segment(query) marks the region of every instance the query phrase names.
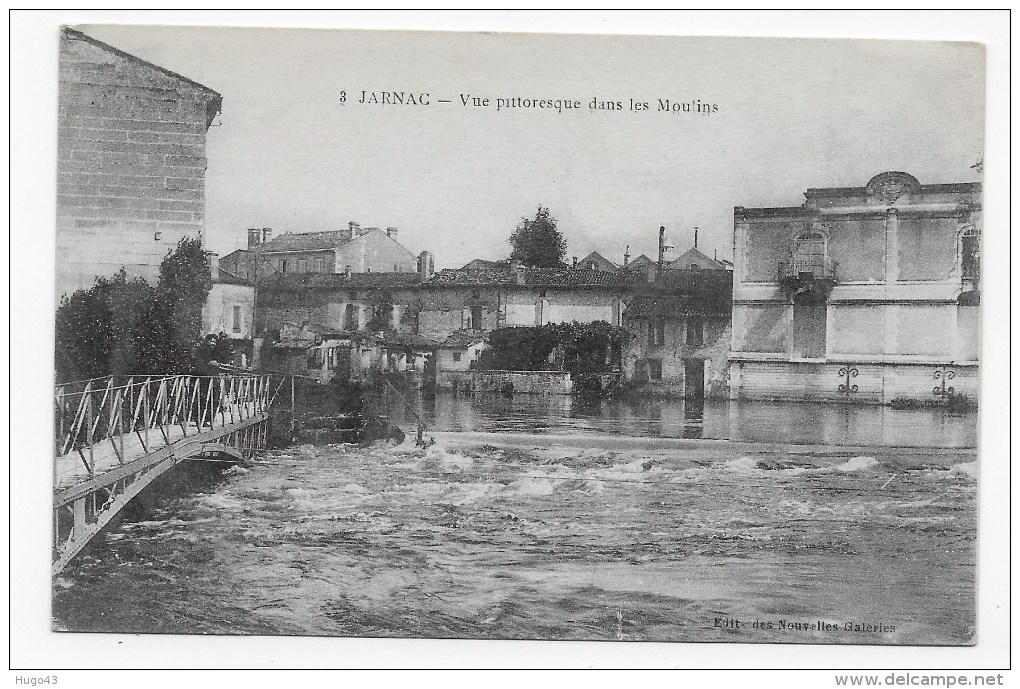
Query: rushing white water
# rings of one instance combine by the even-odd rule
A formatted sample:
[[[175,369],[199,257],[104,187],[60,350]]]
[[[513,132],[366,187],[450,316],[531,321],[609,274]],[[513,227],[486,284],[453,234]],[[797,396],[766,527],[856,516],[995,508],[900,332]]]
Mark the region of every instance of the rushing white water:
[[[256,465],[228,470],[217,482],[151,499],[144,512],[124,520],[54,582],[54,624],[57,629],[135,632],[350,635],[494,638],[603,639],[823,643],[969,644],[973,635],[976,472],[972,454],[818,453],[736,452],[717,442],[662,448],[620,440],[610,449],[594,440],[582,448],[552,437],[536,446],[442,442],[429,448],[303,446],[266,454]]]

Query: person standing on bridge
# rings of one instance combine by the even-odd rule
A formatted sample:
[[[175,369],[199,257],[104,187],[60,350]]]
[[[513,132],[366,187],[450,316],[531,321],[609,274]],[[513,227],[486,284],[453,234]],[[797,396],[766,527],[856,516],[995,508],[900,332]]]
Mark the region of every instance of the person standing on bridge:
[[[219,376],[221,372],[220,364],[216,357],[218,339],[215,334],[209,334],[197,348],[193,360],[193,375],[198,377],[197,382],[199,395],[194,414],[195,419],[201,428],[207,422],[211,423],[215,416],[215,412],[219,407]]]

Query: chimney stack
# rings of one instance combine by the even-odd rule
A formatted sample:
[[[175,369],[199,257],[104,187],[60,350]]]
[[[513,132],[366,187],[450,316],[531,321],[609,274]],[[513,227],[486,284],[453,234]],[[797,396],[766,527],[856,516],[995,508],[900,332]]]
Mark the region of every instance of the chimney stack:
[[[577,268],[578,257],[573,255],[572,260],[572,268],[575,269]]]
[[[434,259],[432,254],[428,251],[424,251],[419,254],[418,261],[418,272],[420,277],[423,282],[431,278],[434,271]]]
[[[629,245],[626,245],[625,251],[623,257],[623,266],[624,268],[628,267],[630,258]]]
[[[262,243],[265,244],[269,242],[272,236],[272,232],[273,232],[272,228],[267,227],[262,229]]]
[[[660,225],[658,240],[658,254],[657,269],[659,274],[661,275],[664,265],[664,261],[666,248],[665,231],[665,227]]]
[[[211,251],[205,251],[206,260],[209,267],[210,273],[212,280],[218,280],[218,253]]]
[[[386,227],[386,235],[391,238],[395,240],[399,230],[395,227]]]
[[[247,248],[252,249],[260,244],[260,230],[257,228],[248,228],[248,237]]]
[[[348,240],[352,239],[360,234],[360,227],[359,223],[351,220],[348,224],[348,229],[346,235],[346,239]]]
[[[697,248],[698,244],[698,227],[694,227],[694,248]]]
[[[511,272],[515,279],[515,284],[520,285],[525,285],[525,268],[518,259],[512,259],[510,264]]]

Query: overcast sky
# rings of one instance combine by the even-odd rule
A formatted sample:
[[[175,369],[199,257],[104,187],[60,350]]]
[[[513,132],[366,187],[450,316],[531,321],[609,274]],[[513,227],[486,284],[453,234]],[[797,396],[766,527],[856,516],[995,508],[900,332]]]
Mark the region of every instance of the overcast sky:
[[[731,256],[733,206],[799,205],[808,187],[862,186],[877,172],[902,169],[926,184],[977,180],[973,164],[982,157],[983,53],[976,44],[821,40],[668,38],[102,26],[79,26],[89,35],[204,84],[223,94],[223,112],[208,136],[207,235],[210,248],[223,254],[245,245],[247,226],[270,227],[277,233],[337,229],[354,219],[364,226],[397,226],[401,243],[414,252],[432,250],[439,267],[457,267],[476,257],[495,259],[508,255],[507,237],[521,217],[547,205],[568,242],[568,256],[597,250],[618,263],[628,243],[633,255],[656,252],[657,227],[666,225],[679,251],[691,246],[694,226],[701,228],[699,246],[710,255]],[[465,109],[459,96],[580,100],[581,111]],[[430,93],[429,107],[357,105],[362,90]],[[657,112],[659,98],[718,105],[712,115]],[[650,102],[648,112],[589,112],[591,99]]]

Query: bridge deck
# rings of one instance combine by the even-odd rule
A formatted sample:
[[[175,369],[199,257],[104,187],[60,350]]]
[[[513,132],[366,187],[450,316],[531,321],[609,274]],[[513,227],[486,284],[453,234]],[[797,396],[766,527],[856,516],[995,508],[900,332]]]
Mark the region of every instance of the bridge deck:
[[[200,432],[208,436],[211,432],[222,431],[222,435],[227,435],[241,422],[257,415],[256,401],[225,404],[225,413],[216,417],[211,426],[207,420],[200,431],[195,421],[188,422],[184,427],[180,424],[149,428],[146,443],[141,442],[146,436],[144,430],[133,433],[124,433],[98,442],[92,446],[92,460],[94,464],[94,474],[98,476],[157,451],[161,450],[187,437],[195,436]],[[84,447],[80,452],[74,451],[55,459],[54,490],[61,490],[81,484],[91,478],[85,462],[89,460],[89,447]]]

